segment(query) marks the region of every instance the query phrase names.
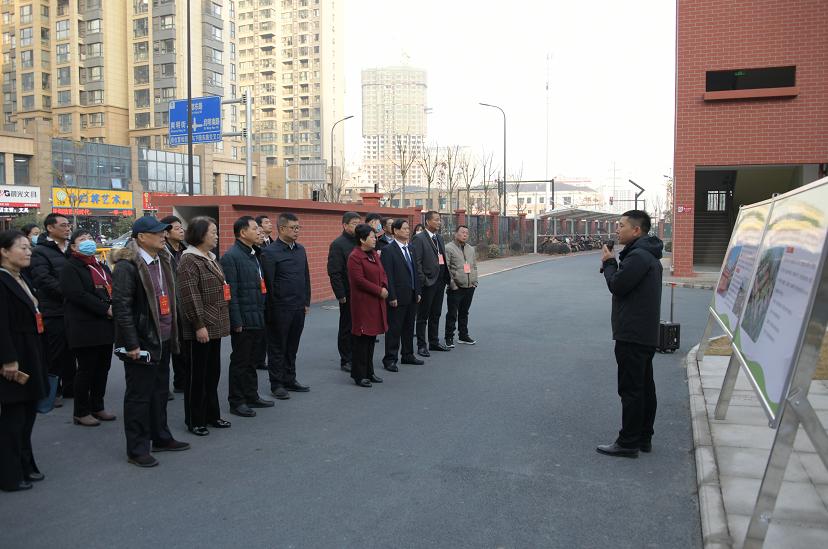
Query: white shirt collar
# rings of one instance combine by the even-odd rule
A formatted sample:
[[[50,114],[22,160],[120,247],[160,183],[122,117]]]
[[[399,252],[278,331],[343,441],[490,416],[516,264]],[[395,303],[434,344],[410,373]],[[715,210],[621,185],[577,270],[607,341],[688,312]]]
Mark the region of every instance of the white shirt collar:
[[[432,233],[428,228],[424,229],[429,236],[429,238],[434,238],[432,237],[436,236],[436,233]]]
[[[62,248],[59,246],[60,249],[65,252],[68,247],[68,240],[65,240],[63,245]],[[47,241],[54,242],[56,245],[57,243],[58,242],[51,237],[47,235],[46,238]]]
[[[394,240],[398,245],[401,248],[409,246],[410,242],[411,241],[404,243],[399,240],[395,238]]]
[[[152,264],[157,258],[158,257],[154,258],[149,254],[144,249],[139,246],[138,245],[138,250],[140,255],[147,265]]]

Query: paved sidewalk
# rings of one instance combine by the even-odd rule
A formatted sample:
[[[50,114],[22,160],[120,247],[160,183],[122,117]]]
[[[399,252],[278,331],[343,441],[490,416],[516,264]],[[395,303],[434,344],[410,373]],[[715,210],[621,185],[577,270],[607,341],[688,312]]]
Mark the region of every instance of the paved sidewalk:
[[[710,548],[742,546],[775,434],[768,426],[767,418],[744,374],[740,372],[726,419],[722,421],[714,420],[714,410],[730,356],[706,356],[701,365],[695,361],[695,346],[686,359],[697,468],[697,477],[704,546]],[[828,546],[828,473],[804,431],[800,428],[765,542],[765,548],[806,549]],[[814,380],[810,390],[810,400],[824,426],[828,424],[828,381]]]
[[[580,252],[563,255],[535,254],[533,253],[494,259],[485,260],[478,263],[478,272],[479,276],[486,276],[548,261],[556,260],[568,257],[587,255],[600,255],[600,250],[592,250],[590,251]],[[596,259],[596,264],[599,268],[599,263]]]

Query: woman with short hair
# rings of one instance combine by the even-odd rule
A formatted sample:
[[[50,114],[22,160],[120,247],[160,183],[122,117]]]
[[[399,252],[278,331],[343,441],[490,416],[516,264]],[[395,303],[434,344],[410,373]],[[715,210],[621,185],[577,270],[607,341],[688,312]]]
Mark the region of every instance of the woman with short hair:
[[[185,234],[185,240],[189,246],[182,254],[176,275],[180,293],[186,373],[185,378],[185,421],[190,432],[198,436],[209,435],[208,425],[217,428],[229,428],[231,423],[221,418],[217,391],[220,377],[221,339],[230,334],[229,304],[231,294],[222,268],[212,250],[216,248],[218,241],[217,225],[214,219],[200,215],[190,221]]]

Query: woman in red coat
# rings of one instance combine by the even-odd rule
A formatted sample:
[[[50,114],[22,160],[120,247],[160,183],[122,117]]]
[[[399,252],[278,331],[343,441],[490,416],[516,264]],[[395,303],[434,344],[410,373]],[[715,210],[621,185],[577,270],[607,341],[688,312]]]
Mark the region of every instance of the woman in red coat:
[[[384,333],[388,330],[386,308],[387,288],[388,282],[386,274],[375,249],[376,237],[372,227],[367,224],[359,224],[354,231],[359,243],[350,254],[347,265],[348,278],[351,290],[350,303],[352,322],[352,361],[351,376],[357,385],[363,387],[371,387],[372,383],[381,383],[382,379],[375,375],[372,363],[376,336]]]

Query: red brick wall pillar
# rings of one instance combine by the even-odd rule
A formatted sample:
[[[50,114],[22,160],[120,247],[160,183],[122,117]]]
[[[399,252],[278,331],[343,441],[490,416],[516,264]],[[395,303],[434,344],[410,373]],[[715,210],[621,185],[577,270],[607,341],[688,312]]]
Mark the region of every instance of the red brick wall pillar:
[[[491,230],[492,232],[492,243],[499,244],[500,240],[499,229],[499,210],[491,210],[489,214]]]
[[[454,213],[457,217],[457,225],[465,225],[466,223],[466,210],[464,209],[456,209]]]
[[[361,193],[362,203],[365,207],[375,206],[379,206],[381,198],[383,197],[383,193]]]

